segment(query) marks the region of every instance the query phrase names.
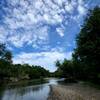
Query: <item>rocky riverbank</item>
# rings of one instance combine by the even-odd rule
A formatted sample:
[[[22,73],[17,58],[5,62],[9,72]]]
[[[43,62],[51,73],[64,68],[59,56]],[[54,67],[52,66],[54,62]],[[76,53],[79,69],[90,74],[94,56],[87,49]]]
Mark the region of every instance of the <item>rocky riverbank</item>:
[[[100,90],[98,90],[94,88],[88,86],[84,86],[79,84],[76,84],[72,85],[66,85],[68,86],[60,85],[51,85],[50,88],[51,90],[49,95],[48,100],[100,100]]]

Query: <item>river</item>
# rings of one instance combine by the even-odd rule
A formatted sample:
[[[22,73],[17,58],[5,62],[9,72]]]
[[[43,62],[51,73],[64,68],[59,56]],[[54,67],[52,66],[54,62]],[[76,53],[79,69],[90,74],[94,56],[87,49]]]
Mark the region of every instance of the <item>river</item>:
[[[15,87],[8,87],[10,88],[6,87],[6,88],[1,87],[0,90],[0,100],[47,100],[50,90],[50,87],[48,87],[52,84],[58,84],[58,80],[60,79],[52,78],[51,79],[47,79],[49,80],[48,83],[46,83],[39,85],[35,85],[27,86],[17,87],[19,86]]]

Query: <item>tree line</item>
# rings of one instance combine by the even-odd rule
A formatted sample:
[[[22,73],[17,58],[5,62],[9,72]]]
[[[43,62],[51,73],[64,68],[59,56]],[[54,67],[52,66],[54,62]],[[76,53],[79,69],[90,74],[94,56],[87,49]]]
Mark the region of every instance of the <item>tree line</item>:
[[[8,80],[9,81],[15,81],[27,79],[35,79],[44,77],[48,77],[50,73],[49,72],[49,71],[40,66],[35,66],[33,65],[31,66],[27,64],[13,64],[12,61],[12,53],[8,50],[7,49],[5,44],[0,43],[0,81]]]
[[[72,55],[72,59],[70,60],[65,59],[63,62],[59,61],[56,62],[56,65],[58,69],[57,70],[54,74],[56,76],[68,78],[72,78],[78,80],[83,80],[90,81],[98,83],[100,83],[100,7],[96,7],[93,9],[88,11],[90,12],[88,13],[86,19],[84,20],[84,24],[83,24],[79,34],[76,37],[76,48],[75,48],[73,53]]]

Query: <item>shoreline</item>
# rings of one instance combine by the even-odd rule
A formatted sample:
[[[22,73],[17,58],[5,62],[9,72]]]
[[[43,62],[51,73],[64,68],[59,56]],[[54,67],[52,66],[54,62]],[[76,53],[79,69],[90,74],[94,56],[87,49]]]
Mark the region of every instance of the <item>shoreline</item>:
[[[43,79],[34,79],[30,80],[22,80],[15,82],[10,81],[12,82],[2,82],[0,85],[1,86],[8,86],[6,87],[13,86],[22,86],[33,85],[40,84],[47,83],[47,80]]]
[[[51,85],[50,87],[50,91],[49,95],[48,100],[100,100],[100,90],[98,90],[94,88],[87,86],[83,86],[79,84],[74,84],[76,85],[67,85],[69,86],[65,85],[67,86],[63,85]]]

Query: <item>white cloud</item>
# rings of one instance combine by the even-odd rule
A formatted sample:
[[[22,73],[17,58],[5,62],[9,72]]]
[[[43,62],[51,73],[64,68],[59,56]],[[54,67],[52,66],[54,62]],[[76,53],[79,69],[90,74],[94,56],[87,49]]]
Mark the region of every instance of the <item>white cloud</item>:
[[[42,52],[34,53],[30,52],[32,53],[27,53],[23,52],[15,56],[17,57],[14,57],[13,62],[16,63],[22,63],[20,64],[25,63],[27,63],[31,65],[34,64],[34,65],[38,65],[42,66],[47,69],[51,71],[53,71],[57,68],[54,68],[55,65],[54,64],[56,60],[63,60],[64,58],[71,59],[72,52],[67,52],[67,53],[56,51],[51,51],[49,52]]]
[[[62,37],[64,36],[64,29],[60,27],[58,28],[56,28],[57,33]]]
[[[5,30],[4,33],[0,35],[0,38],[2,42],[3,40],[3,39],[7,41],[12,42],[10,43],[17,47],[23,47],[24,44],[29,45],[36,45],[37,46],[41,44],[45,44],[43,43],[47,44],[49,40],[48,33],[48,27],[47,26],[39,27],[38,29],[38,26],[34,26],[33,29],[29,30],[25,29],[27,30],[23,29],[25,30],[22,29],[18,30],[15,31],[14,29],[11,33],[7,34],[9,35],[6,39],[6,35],[7,35]],[[4,31],[2,30],[1,30],[2,32]]]
[[[11,42],[11,43],[17,47],[19,47],[23,46],[25,42],[28,42],[28,44],[32,44],[34,40],[35,41],[39,39],[43,40],[47,40],[48,29],[46,28],[42,25],[43,23],[52,25],[57,24],[55,25],[60,24],[61,26],[62,22],[68,22],[64,19],[71,18],[70,16],[72,16],[76,9],[79,13],[79,14],[74,16],[74,18],[81,18],[78,16],[82,16],[81,17],[85,14],[86,10],[85,5],[83,0],[73,0],[69,1],[63,0],[8,0],[8,7],[4,8],[8,12],[9,10],[10,14],[6,14],[6,15],[3,20],[3,22],[7,27],[4,26],[4,27],[2,31],[4,35],[0,35],[0,40],[3,41],[3,40],[8,34],[9,31],[9,34],[13,34],[10,36],[12,37],[8,36],[8,40],[6,39],[4,39]],[[64,36],[64,29],[61,28],[63,27],[60,27],[56,29],[58,33],[60,36]],[[21,28],[23,28],[23,33],[15,31]],[[24,35],[19,35],[19,34],[23,34]],[[12,8],[11,6],[13,6],[13,10]],[[70,15],[68,14],[69,12],[70,14]],[[27,35],[30,34],[30,36]],[[41,33],[40,31],[41,29]],[[36,45],[35,43],[34,45]],[[5,30],[7,31],[4,31]],[[37,32],[34,32],[35,31]]]
[[[4,43],[6,39],[8,33],[6,33],[6,30],[4,29],[4,27],[0,26],[0,42]],[[5,33],[6,33],[6,34]]]
[[[67,3],[65,7],[66,11],[69,11],[67,12],[72,13],[74,9],[74,8],[72,4]]]
[[[78,4],[80,5],[84,5],[84,0],[78,0]]]
[[[85,15],[86,13],[86,8],[80,5],[78,7],[78,11],[80,15]]]

